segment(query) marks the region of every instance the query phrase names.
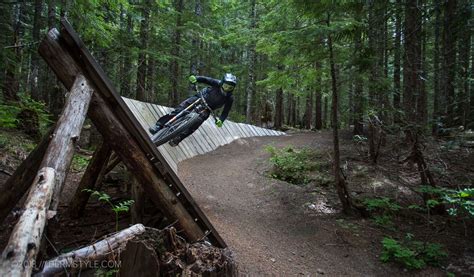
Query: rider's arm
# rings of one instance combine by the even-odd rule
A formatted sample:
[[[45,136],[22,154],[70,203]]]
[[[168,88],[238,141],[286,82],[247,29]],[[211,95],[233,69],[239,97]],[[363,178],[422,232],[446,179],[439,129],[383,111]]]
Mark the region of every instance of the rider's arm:
[[[206,84],[210,86],[218,86],[220,85],[220,81],[216,79],[208,77],[202,76],[196,76],[197,82]]]
[[[233,102],[234,99],[232,95],[230,96],[229,96],[225,104],[222,112],[220,116],[220,119],[223,123],[227,117],[231,109]]]

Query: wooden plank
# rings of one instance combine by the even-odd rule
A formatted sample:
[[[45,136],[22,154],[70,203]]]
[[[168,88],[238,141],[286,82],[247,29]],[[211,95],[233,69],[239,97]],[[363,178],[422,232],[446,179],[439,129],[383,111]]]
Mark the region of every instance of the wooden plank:
[[[209,234],[208,239],[215,245],[221,247],[225,247],[225,243],[199,207],[198,207],[173,170],[166,162],[163,156],[152,143],[146,133],[135,118],[131,116],[131,112],[117,93],[111,84],[110,80],[106,77],[103,71],[91,55],[65,18],[61,20],[62,27],[60,39],[54,41],[60,50],[69,54],[68,59],[73,63],[64,63],[69,66],[67,74],[63,73],[64,69],[57,66],[53,61],[58,59],[55,55],[47,51],[43,51],[42,55],[55,72],[66,87],[71,87],[68,77],[60,77],[68,74],[80,67],[97,90],[103,97],[106,104],[112,106],[114,114],[126,130],[132,141],[136,142],[141,151],[147,154],[147,158],[153,160],[153,164],[161,176],[165,177],[165,182],[174,184],[173,189],[180,196],[178,201],[182,204],[193,219],[197,219],[196,224],[199,225],[202,231]],[[47,45],[43,50],[51,49],[51,45]]]

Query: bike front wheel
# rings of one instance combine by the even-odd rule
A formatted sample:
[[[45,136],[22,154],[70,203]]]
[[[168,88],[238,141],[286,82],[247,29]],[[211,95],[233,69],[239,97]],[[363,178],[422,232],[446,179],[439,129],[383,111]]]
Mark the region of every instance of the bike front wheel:
[[[160,146],[160,145],[164,144],[177,136],[189,128],[196,123],[199,119],[199,113],[191,112],[177,119],[172,125],[165,127],[152,136],[151,139],[156,146]]]

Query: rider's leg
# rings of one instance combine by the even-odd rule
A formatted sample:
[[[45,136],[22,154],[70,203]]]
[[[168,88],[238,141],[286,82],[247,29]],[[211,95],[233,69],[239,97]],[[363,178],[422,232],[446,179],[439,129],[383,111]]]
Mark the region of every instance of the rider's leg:
[[[200,127],[209,116],[211,114],[207,111],[205,111],[201,113],[198,120],[184,132],[178,136],[173,139],[170,143],[170,145],[175,146],[177,145],[183,140],[190,135]]]

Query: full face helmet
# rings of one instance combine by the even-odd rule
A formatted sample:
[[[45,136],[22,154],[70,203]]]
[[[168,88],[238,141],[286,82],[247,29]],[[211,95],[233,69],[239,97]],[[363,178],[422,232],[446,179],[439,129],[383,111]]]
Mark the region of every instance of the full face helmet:
[[[221,81],[221,86],[223,91],[226,92],[232,92],[234,89],[237,83],[237,79],[236,76],[230,73],[226,73],[223,77]]]

